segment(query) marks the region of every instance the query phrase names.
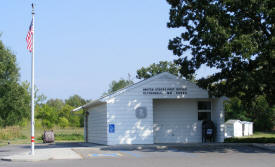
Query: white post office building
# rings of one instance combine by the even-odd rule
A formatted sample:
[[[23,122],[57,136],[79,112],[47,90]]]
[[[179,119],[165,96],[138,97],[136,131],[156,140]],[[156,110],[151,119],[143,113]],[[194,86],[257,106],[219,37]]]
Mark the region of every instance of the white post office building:
[[[127,144],[144,144],[167,143],[202,143],[202,119],[209,119],[213,121],[217,128],[216,142],[224,142],[224,113],[223,104],[224,98],[209,98],[208,92],[200,88],[192,82],[185,80],[166,72],[164,72],[148,79],[142,81],[111,94],[88,103],[82,107],[87,112],[84,125],[84,135],[86,142],[108,145]]]

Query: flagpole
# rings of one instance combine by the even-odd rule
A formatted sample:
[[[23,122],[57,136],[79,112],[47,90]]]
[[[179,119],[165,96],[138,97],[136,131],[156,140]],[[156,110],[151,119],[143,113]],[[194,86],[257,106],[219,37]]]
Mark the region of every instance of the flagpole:
[[[35,24],[34,17],[35,13],[34,10],[34,6],[32,3],[32,27],[33,25],[32,30],[33,30],[32,39],[32,64],[31,81],[31,155],[35,155],[34,148],[35,147],[34,144],[35,139],[34,136],[34,123],[35,125],[34,116],[34,106],[35,108],[34,103],[34,22]]]

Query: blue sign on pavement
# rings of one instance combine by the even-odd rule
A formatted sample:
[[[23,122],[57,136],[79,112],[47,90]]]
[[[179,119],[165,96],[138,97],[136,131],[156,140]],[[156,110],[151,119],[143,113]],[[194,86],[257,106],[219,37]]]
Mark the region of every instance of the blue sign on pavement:
[[[113,124],[109,124],[109,133],[115,133],[115,125]]]

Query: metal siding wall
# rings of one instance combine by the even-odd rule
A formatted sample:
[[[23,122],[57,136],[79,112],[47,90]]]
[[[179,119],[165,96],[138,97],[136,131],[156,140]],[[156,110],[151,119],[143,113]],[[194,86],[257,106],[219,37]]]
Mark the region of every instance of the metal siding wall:
[[[89,108],[88,113],[89,111],[88,120],[88,142],[92,143],[103,144],[107,144],[107,104],[103,104],[101,105]]]
[[[106,127],[108,139],[107,145],[124,144],[154,144],[153,125],[153,99],[208,99],[208,95],[207,91],[200,88],[194,84],[182,79],[176,79],[170,75],[164,76],[166,75],[148,82],[144,82],[140,84],[135,85],[131,88],[124,92],[116,96],[112,97],[106,99],[107,105],[107,127],[110,124],[115,124],[115,133],[109,133]],[[180,88],[187,87],[187,94],[181,95],[143,95],[143,88]],[[137,119],[135,115],[135,109],[140,106],[143,106],[147,108],[147,118],[143,119]],[[195,136],[190,138],[191,141],[201,141],[200,137],[196,137],[202,134],[198,131],[192,132],[187,130],[189,134]],[[189,125],[185,125],[186,127],[190,125],[195,127],[201,131],[200,123],[194,123],[196,124],[189,123]],[[197,111],[190,118],[193,117],[197,119]],[[195,120],[190,120],[193,122]],[[185,129],[181,129],[184,131]]]
[[[108,145],[121,144],[153,144],[152,127],[152,104],[151,99],[142,99],[131,96],[120,96],[115,98],[116,102],[114,103],[108,103],[107,124],[115,124],[115,133],[108,133]],[[135,113],[135,109],[140,106],[145,106],[147,109],[147,117],[143,119],[137,119]]]
[[[224,97],[220,97],[222,98],[217,98],[212,100],[212,116],[213,116],[212,120],[215,124],[217,128],[217,132],[216,141],[219,142],[224,142],[225,133],[224,129],[224,108],[223,103],[225,99]]]
[[[243,131],[244,135],[244,136],[248,136],[249,134],[249,124],[245,123],[244,126],[244,133]]]
[[[234,125],[234,136],[232,137],[239,137],[243,136],[242,133],[242,124],[239,122],[235,122]]]
[[[250,123],[249,126],[249,135],[253,135],[253,123]]]
[[[157,143],[196,143],[201,142],[201,121],[198,121],[197,101],[193,100],[177,99],[172,99],[170,100],[154,100],[154,142]]]
[[[86,116],[84,116],[84,130],[83,128],[84,132],[84,142],[89,142],[87,141],[86,140],[86,135],[87,137],[86,130]]]

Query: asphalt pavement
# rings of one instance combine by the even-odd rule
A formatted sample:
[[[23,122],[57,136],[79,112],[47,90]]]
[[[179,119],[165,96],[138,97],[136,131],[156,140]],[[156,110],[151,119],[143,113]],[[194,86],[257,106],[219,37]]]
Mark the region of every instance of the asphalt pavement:
[[[207,167],[234,167],[238,166],[245,167],[275,167],[275,152],[247,145],[215,145],[195,147],[194,146],[186,147],[146,147],[142,148],[138,147],[106,147],[98,145],[91,145],[88,147],[82,144],[70,144],[66,144],[40,145],[36,146],[41,149],[50,149],[48,148],[56,149],[69,148],[82,157],[82,159],[68,160],[53,160],[34,162],[14,162],[0,161],[0,167],[32,167],[36,166],[43,167],[55,167],[53,166],[64,167],[74,166],[81,167],[125,167],[155,167],[168,167],[179,166],[196,167],[200,166]],[[0,147],[0,156],[20,151],[25,151],[29,149],[29,146],[23,145],[14,146]]]

